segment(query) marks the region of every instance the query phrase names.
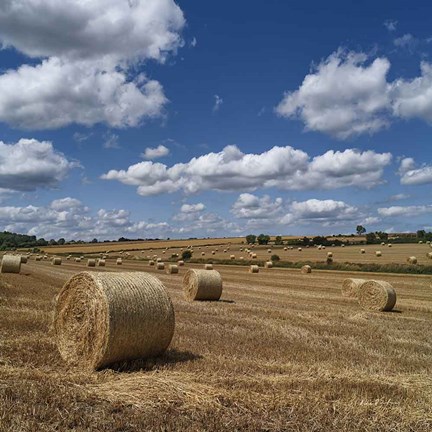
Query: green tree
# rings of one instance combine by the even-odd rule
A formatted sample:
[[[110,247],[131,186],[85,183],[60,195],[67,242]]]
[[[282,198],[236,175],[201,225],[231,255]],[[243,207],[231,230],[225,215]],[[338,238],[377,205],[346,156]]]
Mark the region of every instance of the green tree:
[[[278,262],[276,261],[280,261],[280,259],[279,255],[274,254],[274,255],[271,256],[271,261]]]
[[[64,238],[61,238],[57,241],[58,245],[64,245],[66,241],[65,240]]]
[[[190,250],[186,250],[182,252],[182,259],[184,260],[188,260],[192,258],[192,252]]]
[[[257,237],[258,243],[260,245],[267,245],[270,240],[270,236],[269,235],[261,234]]]
[[[247,244],[255,244],[256,242],[256,235],[250,234],[246,236],[246,240]]]
[[[376,237],[375,233],[371,232],[372,233],[367,233],[366,236],[366,243],[371,244],[375,243],[376,241]]]
[[[418,230],[416,234],[417,236],[417,238],[424,238],[426,235],[426,231],[424,230]]]
[[[366,233],[366,229],[361,225],[357,225],[356,230],[356,231],[359,236],[365,233]]]
[[[280,236],[276,236],[275,241],[275,245],[282,245],[283,243],[282,237]]]

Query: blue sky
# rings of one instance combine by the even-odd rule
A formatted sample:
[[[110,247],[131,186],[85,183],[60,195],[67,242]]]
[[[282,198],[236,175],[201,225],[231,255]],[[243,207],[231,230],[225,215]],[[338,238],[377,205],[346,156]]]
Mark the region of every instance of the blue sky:
[[[0,223],[4,229],[50,238],[90,238],[223,236],[265,232],[272,234],[324,234],[353,232],[358,223],[369,229],[393,232],[432,229],[431,214],[432,157],[429,143],[432,119],[432,33],[430,29],[431,3],[419,2],[417,8],[405,1],[379,2],[316,1],[176,2],[169,0],[99,0],[51,2],[44,0],[9,0],[0,5],[0,207]]]

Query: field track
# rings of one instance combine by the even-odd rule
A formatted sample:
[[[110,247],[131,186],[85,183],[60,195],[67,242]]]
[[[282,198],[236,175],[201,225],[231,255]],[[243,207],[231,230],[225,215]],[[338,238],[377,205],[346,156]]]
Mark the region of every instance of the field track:
[[[432,427],[432,292],[430,276],[387,275],[363,274],[359,277],[381,278],[393,284],[399,297],[393,313],[370,313],[362,311],[355,300],[341,297],[340,290],[343,279],[357,274],[344,272],[314,271],[308,275],[289,269],[261,269],[259,274],[249,275],[246,267],[216,266],[224,278],[224,291],[220,302],[187,302],[182,299],[181,283],[186,267],[202,267],[188,264],[178,275],[168,275],[149,266],[143,261],[125,261],[120,267],[110,258],[105,268],[97,268],[91,271],[147,271],[158,275],[168,289],[176,310],[176,331],[169,352],[161,359],[141,361],[98,372],[88,372],[66,366],[57,352],[50,329],[53,300],[63,284],[71,275],[87,269],[86,264],[63,260],[62,266],[52,266],[48,261],[24,263],[20,275],[0,275],[0,431],[96,430],[101,431],[184,430],[193,431],[237,430],[298,431],[429,431]]]

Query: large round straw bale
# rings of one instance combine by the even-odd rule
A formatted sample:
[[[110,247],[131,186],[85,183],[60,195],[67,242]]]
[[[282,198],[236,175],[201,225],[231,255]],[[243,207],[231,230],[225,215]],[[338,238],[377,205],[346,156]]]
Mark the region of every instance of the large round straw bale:
[[[318,245],[318,250],[321,250],[322,249],[322,245]]]
[[[287,251],[287,247],[284,247],[284,251]]]
[[[390,242],[388,245],[389,248],[393,246],[392,245]]]
[[[81,258],[80,257],[76,257],[75,260],[75,262],[81,262]]]
[[[28,261],[28,257],[26,256],[21,256],[20,259],[22,264],[25,263],[29,262]]]
[[[271,254],[272,253],[272,249],[268,249],[267,252]]]
[[[342,291],[342,296],[347,297],[358,297],[359,288],[366,280],[362,279],[352,278],[348,278],[343,281],[342,286],[341,293]]]
[[[310,265],[305,265],[301,267],[301,273],[307,274],[305,273],[311,273],[312,271],[312,269]]]
[[[96,265],[96,260],[94,259],[88,259],[87,262],[87,266],[90,267],[95,267]]]
[[[417,264],[417,258],[415,256],[411,256],[407,258],[407,262],[410,264]]]
[[[384,246],[385,244],[385,242],[381,242],[381,245]]]
[[[257,265],[251,265],[249,269],[249,273],[259,273],[259,266]]]
[[[58,257],[54,257],[52,260],[52,265],[61,265],[62,263],[62,258]]]
[[[170,264],[168,267],[167,272],[169,274],[177,274],[179,273],[179,269],[177,265]]]
[[[162,262],[157,262],[156,269],[159,270],[164,270],[165,268],[165,264]]]
[[[152,260],[149,260],[148,264],[150,265],[148,266],[154,266],[155,264],[156,263]]]
[[[215,251],[214,250],[211,252],[213,254],[211,255],[215,255]]]
[[[382,252],[380,251],[376,251],[375,254],[377,257],[381,257],[382,256]]]
[[[256,253],[252,253],[251,256],[252,259],[257,259],[257,254]]]
[[[235,260],[235,255],[230,255],[230,259],[233,260]]]
[[[8,255],[4,255],[2,259],[0,272],[3,273],[20,273],[21,265],[21,257],[19,256]]]
[[[360,249],[360,253],[363,254],[365,254],[366,250],[365,252],[365,249]]]
[[[205,270],[213,270],[213,264],[207,263],[209,264],[205,264],[204,267]]]
[[[392,310],[396,302],[396,293],[391,284],[385,281],[369,280],[360,285],[358,293],[358,299],[359,303],[363,309],[374,311],[388,311]]]
[[[35,261],[41,261],[42,259],[42,257],[38,255],[35,257]]]
[[[184,266],[184,261],[183,260],[179,260],[177,263],[178,266]]]
[[[100,272],[82,272],[73,276],[63,287],[57,299],[54,320],[55,338],[61,355],[69,364],[97,369],[116,362],[156,356],[162,354],[170,343],[174,332],[175,320],[173,306],[163,284],[154,276],[141,272],[122,273]]]
[[[269,262],[265,262],[264,267],[267,268],[272,268],[273,266],[273,262],[271,261],[267,261]]]
[[[205,256],[205,252],[201,252],[201,256]]]
[[[191,269],[186,272],[183,281],[183,291],[185,299],[190,301],[197,300],[219,300],[221,296],[223,283],[220,273],[215,270],[207,270]]]
[[[333,253],[331,252],[327,252],[327,257],[333,257]]]
[[[156,262],[162,262],[162,258],[156,258]]]
[[[298,251],[302,251],[302,248],[300,247],[299,246]]]
[[[117,258],[116,263],[116,265],[122,265],[122,258]]]
[[[432,252],[428,252],[426,255],[427,258],[432,259]]]
[[[99,267],[100,266],[105,266],[106,264],[106,263],[105,259],[99,259],[97,263]]]

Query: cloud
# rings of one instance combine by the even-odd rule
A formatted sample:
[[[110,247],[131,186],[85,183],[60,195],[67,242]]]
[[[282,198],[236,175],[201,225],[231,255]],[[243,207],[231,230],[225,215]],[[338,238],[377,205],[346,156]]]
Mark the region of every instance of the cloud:
[[[194,213],[203,211],[206,208],[204,204],[202,203],[199,203],[195,204],[183,204],[181,207],[180,211],[183,213]]]
[[[70,63],[57,58],[50,58],[35,66],[22,65],[18,70],[10,70],[0,76],[0,120],[17,127],[28,129],[50,129],[63,127],[72,123],[90,126],[99,123],[105,123],[111,127],[121,127],[138,126],[144,117],[151,118],[159,117],[167,100],[163,92],[162,86],[156,81],[147,79],[143,74],[130,81],[126,72],[87,61]]]
[[[406,185],[419,185],[432,183],[432,165],[425,165],[417,169],[413,158],[405,158],[401,160],[400,167],[398,172],[401,177],[401,184]]]
[[[73,208],[83,208],[83,204],[80,200],[69,197],[59,199],[52,201],[50,207],[55,210],[60,211],[65,210],[69,210]]]
[[[389,197],[389,201],[397,201],[404,200],[410,198],[410,195],[402,193],[398,193],[400,194],[396,194]]]
[[[406,49],[411,52],[414,50],[418,43],[418,40],[412,35],[408,33],[398,38],[394,39],[393,43],[396,47]]]
[[[305,78],[298,90],[286,93],[276,109],[277,114],[283,117],[300,119],[304,122],[306,130],[324,132],[341,139],[364,133],[373,133],[387,127],[389,123],[385,114],[389,106],[387,76],[391,63],[385,58],[378,58],[366,65],[367,58],[366,54],[349,52],[338,50],[323,61],[309,74]]]
[[[270,196],[266,195],[260,198],[250,193],[242,193],[233,205],[231,211],[237,218],[258,219],[268,219],[274,217],[282,212],[283,201],[282,198],[277,198],[273,201]]]
[[[39,188],[49,188],[56,187],[67,175],[71,169],[79,166],[78,162],[68,161],[64,155],[54,149],[52,143],[47,141],[38,141],[34,139],[20,139],[17,143],[11,144],[7,144],[0,141],[0,188],[16,191],[34,191]]]
[[[0,4],[0,42],[4,48],[14,48],[28,56],[42,61],[35,65],[23,65],[16,70],[9,70],[0,76],[0,120],[21,128],[45,129],[62,127],[72,123],[87,125],[105,123],[112,127],[126,127],[139,125],[143,119],[161,116],[167,100],[160,83],[146,78],[143,73],[133,77],[135,66],[149,59],[163,63],[170,53],[175,53],[183,43],[180,33],[185,23],[182,11],[173,0],[92,0],[78,3],[72,0],[57,2],[48,2],[29,0],[6,0]]]
[[[146,159],[153,159],[160,158],[166,156],[170,153],[169,149],[163,145],[159,145],[158,147],[154,148],[149,148],[149,147],[145,149],[144,153],[141,154],[141,158],[142,157]]]
[[[384,22],[384,26],[388,29],[387,30],[391,32],[396,30],[396,29],[398,22],[397,20],[393,20],[389,19]]]
[[[289,212],[281,219],[281,223],[284,224],[291,225],[295,223],[303,223],[310,222],[319,223],[325,226],[331,225],[337,222],[353,221],[359,219],[359,213],[357,208],[342,201],[310,199],[309,200],[301,202],[294,201],[289,208]]]
[[[395,206],[384,208],[378,208],[378,214],[383,217],[411,216],[416,216],[420,214],[431,213],[432,211],[432,205],[423,205],[419,206]]]
[[[393,102],[392,106],[394,115],[405,119],[416,118],[420,118],[432,124],[432,64],[423,61],[420,66],[421,72],[421,76],[415,78],[411,80],[406,80],[400,79],[395,81],[392,85],[392,92]]]
[[[379,154],[373,151],[361,152],[352,148],[341,152],[330,151],[311,160],[307,153],[289,146],[283,147],[276,146],[260,154],[243,154],[238,147],[230,145],[218,153],[209,153],[192,159],[186,163],[179,163],[169,167],[164,164],[147,161],[132,165],[126,170],[111,170],[100,177],[106,180],[116,180],[128,185],[137,186],[137,193],[143,196],[156,195],[180,191],[190,194],[208,190],[227,191],[247,190],[252,191],[258,188],[277,188],[291,190],[331,189],[350,186],[369,188],[382,182],[383,169],[390,163],[392,156],[388,153]]]
[[[104,136],[105,142],[104,140],[103,146],[104,148],[111,149],[119,149],[120,147],[119,142],[118,144],[119,137],[117,134],[111,133],[106,133]]]
[[[217,112],[219,110],[223,103],[223,99],[219,96],[218,95],[214,95],[215,101],[213,108],[213,112]]]

